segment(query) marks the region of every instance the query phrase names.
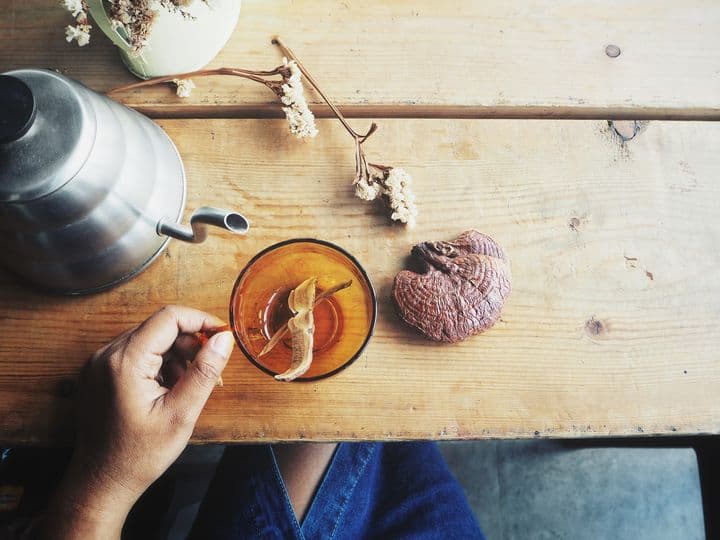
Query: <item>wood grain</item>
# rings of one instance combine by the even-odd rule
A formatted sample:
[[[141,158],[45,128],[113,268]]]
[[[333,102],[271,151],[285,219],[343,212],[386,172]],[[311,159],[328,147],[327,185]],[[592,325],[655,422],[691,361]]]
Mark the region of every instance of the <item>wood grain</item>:
[[[281,56],[269,39],[279,33],[295,49],[325,89],[348,114],[356,116],[650,118],[720,119],[720,4],[709,0],[643,0],[629,3],[618,0],[591,4],[567,0],[535,0],[518,4],[501,0],[440,2],[409,0],[356,2],[328,0],[244,0],[239,24],[229,44],[211,65],[265,69],[278,65]],[[21,67],[47,67],[58,69],[101,91],[132,81],[109,42],[96,30],[90,45],[81,49],[64,41],[62,28],[71,20],[55,2],[32,0],[12,3],[0,12],[0,71]],[[215,78],[195,82],[199,85],[190,99],[180,100],[167,88],[146,89],[123,95],[127,103],[151,115],[170,117],[250,117],[282,115],[271,93],[259,85],[230,78]],[[321,116],[329,112],[312,93],[313,108]],[[605,52],[608,45],[616,45],[621,53],[613,59]]]
[[[342,373],[318,383],[282,384],[261,372],[236,351],[197,426],[194,441],[338,440],[431,438],[556,437],[720,432],[720,274],[720,226],[717,221],[720,126],[714,123],[652,122],[625,144],[601,121],[437,120],[385,120],[367,148],[371,160],[407,168],[415,178],[420,213],[418,229],[410,231],[389,225],[379,210],[352,197],[353,151],[347,136],[335,122],[321,121],[319,138],[305,145],[289,137],[283,120],[174,120],[160,122],[177,144],[188,168],[189,211],[202,204],[231,206],[247,214],[253,225],[246,239],[218,233],[197,247],[172,241],[166,254],[138,278],[107,293],[81,298],[50,297],[33,292],[5,274],[0,279],[0,433],[7,444],[62,442],[69,438],[71,383],[85,358],[114,335],[167,303],[189,304],[225,317],[231,288],[238,271],[261,248],[289,237],[314,236],[336,242],[357,256],[373,279],[380,301],[377,331],[364,356]],[[447,239],[473,226],[499,240],[513,261],[514,289],[500,322],[489,332],[453,346],[431,344],[400,324],[388,302],[393,275],[405,265],[410,246],[419,240]]]

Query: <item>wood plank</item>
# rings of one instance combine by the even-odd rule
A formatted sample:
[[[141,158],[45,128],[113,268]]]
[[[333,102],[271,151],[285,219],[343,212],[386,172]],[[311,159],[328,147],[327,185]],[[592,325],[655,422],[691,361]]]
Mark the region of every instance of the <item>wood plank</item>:
[[[339,2],[332,0],[245,0],[239,24],[229,44],[212,65],[265,69],[279,64],[280,54],[270,43],[270,36],[280,34],[298,52],[323,86],[350,115],[363,116],[494,117],[655,118],[716,119],[720,117],[720,3],[709,0],[693,0],[686,2],[643,0],[629,3],[616,0],[588,5],[571,0],[535,0],[521,4],[497,0],[482,2],[381,1]],[[63,28],[69,17],[53,2],[30,0],[14,3],[0,12],[0,71],[26,66],[57,68],[101,91],[132,81],[108,41],[96,32],[90,46],[80,49],[63,41]],[[155,116],[214,117],[279,115],[272,93],[258,85],[225,78],[200,81],[193,97],[183,101],[166,89],[148,89],[124,95],[127,103]],[[614,59],[605,54],[607,45],[617,45],[622,53]],[[320,116],[329,113],[313,96],[314,108]]]
[[[137,279],[106,293],[83,298],[50,297],[31,292],[6,275],[0,282],[0,432],[7,443],[57,442],[68,437],[69,383],[87,356],[114,335],[167,303],[187,304],[225,316],[231,287],[238,272],[259,249],[290,237],[313,236],[336,242],[357,256],[372,277],[379,297],[379,318],[375,335],[364,356],[341,374],[313,384],[281,384],[261,372],[236,351],[224,375],[225,386],[215,391],[194,433],[195,442],[358,439],[556,437],[720,432],[720,274],[720,225],[717,220],[720,125],[714,123],[654,122],[625,144],[602,121],[428,120],[385,120],[367,148],[371,159],[407,168],[414,175],[420,211],[418,228],[410,231],[389,225],[379,211],[352,196],[353,150],[348,137],[334,121],[320,121],[320,137],[306,145],[290,137],[282,120],[176,120],[160,122],[177,143],[189,171],[189,210],[203,204],[233,206],[252,219],[252,232],[243,240],[219,233],[199,247],[173,242],[167,253]],[[411,245],[422,240],[449,239],[471,226],[490,234],[505,247],[512,261],[515,288],[499,323],[489,332],[453,346],[431,344],[400,324],[388,302],[393,275],[402,268]]]

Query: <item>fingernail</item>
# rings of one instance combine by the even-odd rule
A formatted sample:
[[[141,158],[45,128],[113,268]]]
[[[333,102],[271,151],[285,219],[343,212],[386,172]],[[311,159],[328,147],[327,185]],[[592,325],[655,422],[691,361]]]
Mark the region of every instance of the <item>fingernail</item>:
[[[234,343],[234,339],[231,332],[225,331],[227,332],[222,332],[212,337],[210,341],[210,345],[213,350],[224,357],[228,357],[232,351]]]

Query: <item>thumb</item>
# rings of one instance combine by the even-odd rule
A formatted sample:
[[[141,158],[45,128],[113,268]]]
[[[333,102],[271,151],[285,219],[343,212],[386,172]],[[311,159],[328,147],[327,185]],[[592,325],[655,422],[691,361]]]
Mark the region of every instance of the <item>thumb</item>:
[[[184,375],[180,378],[167,395],[168,405],[172,408],[175,416],[194,423],[199,416],[207,400],[217,383],[233,349],[234,341],[232,333],[227,331],[212,336],[196,355],[194,360],[188,367]]]

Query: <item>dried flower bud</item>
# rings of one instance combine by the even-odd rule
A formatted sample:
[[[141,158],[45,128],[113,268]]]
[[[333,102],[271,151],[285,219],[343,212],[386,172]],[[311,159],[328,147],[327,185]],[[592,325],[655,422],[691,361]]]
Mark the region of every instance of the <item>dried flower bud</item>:
[[[391,212],[391,219],[404,223],[411,227],[415,225],[418,212],[415,203],[415,197],[411,190],[412,177],[403,169],[399,168],[370,165],[372,169],[365,175],[358,175],[355,184],[355,193],[358,198],[368,201],[375,200],[382,196]]]
[[[308,106],[305,97],[301,77],[301,72],[297,65],[294,61],[289,61],[284,57],[283,64],[289,71],[289,77],[283,74],[283,82],[280,87],[279,97],[285,106],[281,108],[285,114],[288,121],[290,130],[297,138],[302,139],[315,137],[318,132],[315,123],[315,118]]]
[[[377,129],[377,124],[373,122],[365,134],[358,133],[349,125],[340,111],[325,94],[293,53],[283,42],[280,37],[276,36],[272,40],[286,55],[291,57],[294,61],[289,62],[284,57],[284,68],[290,68],[290,77],[281,71],[284,80],[289,84],[296,80],[299,86],[300,71],[328,105],[332,111],[355,141],[355,177],[353,181],[356,196],[363,200],[372,201],[382,196],[390,211],[391,219],[404,223],[411,227],[415,225],[418,210],[415,204],[415,197],[411,190],[411,184],[412,180],[409,174],[402,169],[373,164],[369,163],[362,146]]]
[[[195,85],[191,79],[173,79],[172,82],[176,87],[176,95],[182,98],[186,98],[190,96],[192,91],[195,87]]]
[[[138,53],[148,44],[148,38],[158,10],[162,8],[167,9],[164,3],[153,0],[114,0],[108,3],[108,15],[111,21],[112,26],[117,29],[121,28],[131,46],[134,53]]]
[[[314,323],[313,311],[315,303],[317,278],[311,277],[303,282],[291,291],[288,300],[288,306],[294,315],[288,321],[287,325],[292,337],[292,355],[290,367],[284,372],[275,376],[275,380],[286,381],[291,381],[303,375],[310,367],[313,359]]]
[[[386,198],[388,204],[392,210],[391,219],[399,221],[406,224],[411,227],[415,226],[416,217],[418,212],[415,203],[415,197],[411,190],[411,185],[412,181],[411,177],[404,169],[396,168],[390,168],[384,181],[385,190],[383,194]]]
[[[72,14],[73,17],[77,17],[86,10],[82,0],[62,0],[60,3],[61,6]]]
[[[371,178],[366,179],[360,179],[355,185],[355,193],[357,197],[363,200],[370,201],[377,199],[380,194],[380,185]]]
[[[82,47],[88,44],[90,39],[90,33],[91,26],[87,24],[79,24],[76,26],[68,25],[65,30],[66,40],[68,42],[77,41],[78,46]]]

